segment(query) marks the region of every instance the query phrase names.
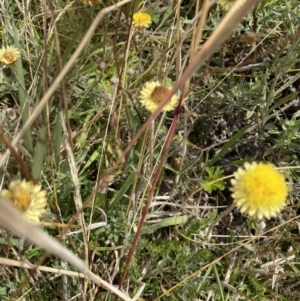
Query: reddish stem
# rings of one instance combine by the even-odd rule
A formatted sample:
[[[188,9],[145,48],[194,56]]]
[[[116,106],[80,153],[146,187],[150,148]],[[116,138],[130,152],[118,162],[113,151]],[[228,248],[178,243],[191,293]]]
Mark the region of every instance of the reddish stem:
[[[144,208],[143,213],[138,226],[135,237],[128,256],[126,263],[119,285],[119,289],[121,289],[124,282],[128,273],[129,268],[134,254],[136,249],[139,237],[149,209],[153,196],[155,192],[156,186],[160,178],[169,149],[178,123],[182,104],[183,97],[181,97],[175,113],[174,119],[171,126],[164,148],[162,155],[160,164],[159,165],[152,184],[150,193],[146,204]],[[115,296],[114,301],[118,301],[118,296]]]

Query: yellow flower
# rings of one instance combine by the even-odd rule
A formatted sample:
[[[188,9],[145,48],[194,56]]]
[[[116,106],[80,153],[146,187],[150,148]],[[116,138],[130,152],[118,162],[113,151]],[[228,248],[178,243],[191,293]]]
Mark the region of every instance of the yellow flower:
[[[149,14],[141,12],[140,12],[133,14],[133,19],[132,23],[135,28],[140,29],[146,28],[150,27],[150,26],[152,22],[151,16]]]
[[[226,11],[230,10],[234,5],[236,9],[237,9],[244,4],[245,0],[218,0],[217,3]]]
[[[23,216],[27,219],[34,221],[39,221],[40,217],[45,213],[45,207],[47,204],[46,191],[42,190],[40,185],[35,185],[33,182],[24,180],[22,182],[18,180],[13,180],[10,184],[8,190],[1,190],[0,194],[5,197],[14,204],[17,209],[22,212]]]
[[[0,50],[0,62],[1,62],[6,65],[9,65],[14,63],[20,58],[20,54],[19,50],[12,46],[7,46],[6,48],[4,47],[3,46]]]
[[[89,4],[91,6],[93,6],[101,3],[101,0],[81,0],[81,1],[84,5],[88,5]]]
[[[153,82],[146,82],[140,93],[140,99],[141,103],[148,111],[153,112],[155,111],[161,101],[169,94],[170,90],[171,89],[163,85],[156,81],[151,81]],[[171,111],[176,107],[178,103],[178,99],[177,95],[173,95],[167,104],[163,107],[162,111]]]
[[[244,165],[244,169],[240,167],[234,174],[235,178],[231,180],[232,186],[231,190],[234,203],[240,207],[242,212],[246,213],[255,218],[261,219],[264,217],[268,219],[277,215],[285,204],[288,192],[288,188],[283,175],[270,164],[262,163],[246,163]]]

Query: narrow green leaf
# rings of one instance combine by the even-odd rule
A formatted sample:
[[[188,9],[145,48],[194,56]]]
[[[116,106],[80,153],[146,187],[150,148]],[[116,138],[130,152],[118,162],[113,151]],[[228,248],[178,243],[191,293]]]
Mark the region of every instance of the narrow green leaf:
[[[133,182],[136,175],[135,171],[133,171],[129,176],[122,186],[119,191],[115,197],[110,203],[110,208],[114,206],[116,204],[120,202],[124,195],[127,191],[132,185]]]
[[[239,131],[226,143],[224,145],[218,153],[209,161],[208,166],[212,166],[215,162],[225,155],[225,154],[231,146],[233,146],[236,142],[247,130],[249,128],[253,125],[251,124],[249,124],[245,126]]]
[[[278,107],[279,107],[284,104],[296,98],[298,94],[297,92],[293,93],[292,93],[288,95],[282,99],[281,99],[277,102],[270,108],[269,107],[268,113],[270,113],[276,109]]]
[[[186,215],[182,215],[184,216],[176,216],[163,219],[157,223],[158,226],[163,227],[177,225],[179,225],[187,222],[189,217]]]
[[[297,73],[297,74],[291,77],[286,83],[281,86],[280,87],[280,88],[275,91],[274,96],[275,96],[279,94],[294,83],[296,81],[300,78],[300,73]]]
[[[217,267],[217,263],[213,263],[213,265],[212,263],[213,267],[216,278],[220,293],[221,297],[221,300],[224,301],[225,301],[224,293],[222,284],[221,283]]]
[[[19,102],[21,109],[22,114],[21,118],[23,123],[25,123],[29,118],[29,107],[26,97],[27,93],[25,90],[25,82],[23,69],[22,60],[21,58],[16,61],[16,73],[18,81],[19,86],[18,88]],[[25,133],[25,136],[24,136],[28,152],[29,151],[32,155],[33,151],[33,143],[31,131],[31,127],[29,127]],[[20,49],[21,47],[18,40],[18,35],[17,30],[14,24],[13,25],[14,39],[14,43],[16,48]]]
[[[54,163],[57,170],[59,170],[59,169],[60,163],[59,165],[60,157],[60,152],[62,140],[62,126],[60,116],[62,114],[58,113],[57,113],[55,126],[54,131],[54,144],[53,148],[54,158]]]
[[[218,212],[217,209],[213,209],[212,211],[207,218],[202,218],[200,221],[199,225],[199,229],[205,229],[214,221],[216,217]]]
[[[45,124],[40,128],[36,145],[33,158],[32,173],[34,179],[38,181],[39,177],[40,177],[43,166],[43,164],[47,151],[47,145],[48,147],[47,140],[47,125]]]
[[[182,215],[184,216],[176,216],[163,219],[156,224],[148,226],[146,226],[142,229],[142,233],[140,234],[148,234],[152,233],[157,230],[164,227],[171,226],[179,225],[183,224],[187,222],[189,218],[187,215]]]
[[[96,159],[100,157],[101,149],[103,146],[104,145],[100,145],[92,154],[87,161],[83,167],[80,172],[80,175],[83,174],[83,173]]]
[[[202,290],[202,288],[205,284],[207,279],[210,274],[213,267],[214,266],[210,265],[207,270],[204,276],[199,279],[201,279],[197,289],[198,292]]]

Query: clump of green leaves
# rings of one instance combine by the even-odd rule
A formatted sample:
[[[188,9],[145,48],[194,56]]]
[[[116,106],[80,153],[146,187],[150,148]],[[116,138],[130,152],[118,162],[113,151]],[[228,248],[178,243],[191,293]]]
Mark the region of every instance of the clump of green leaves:
[[[268,126],[268,132],[274,137],[276,137],[277,141],[276,146],[275,144],[274,148],[293,150],[291,149],[297,149],[299,146],[299,142],[300,136],[299,132],[300,126],[300,122],[294,117],[292,117],[291,120],[281,119],[278,120],[279,124],[281,128],[279,128],[272,124]]]
[[[212,193],[212,191],[220,190],[224,190],[226,184],[225,181],[222,180],[224,171],[219,167],[213,168],[215,167],[208,167],[207,166],[206,171],[208,174],[208,176],[203,180],[202,185],[203,189],[208,193]]]

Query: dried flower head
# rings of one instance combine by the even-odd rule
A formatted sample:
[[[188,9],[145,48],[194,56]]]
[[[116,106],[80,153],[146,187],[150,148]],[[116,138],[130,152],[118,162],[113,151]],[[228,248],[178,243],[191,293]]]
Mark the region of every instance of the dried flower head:
[[[42,190],[40,185],[35,185],[32,181],[27,182],[26,180],[21,181],[17,180],[13,180],[10,184],[8,190],[1,190],[0,194],[8,199],[23,215],[26,219],[34,221],[39,221],[40,217],[45,213],[45,208],[47,204],[46,191]]]
[[[138,12],[133,15],[133,19],[132,23],[134,27],[138,29],[149,28],[152,22],[151,16],[149,14],[141,12]]]
[[[231,9],[234,5],[236,9],[237,9],[243,5],[245,1],[246,0],[218,0],[217,3],[221,6],[223,10],[227,11]]]
[[[232,186],[231,190],[234,203],[240,207],[242,212],[246,213],[255,218],[261,219],[264,217],[268,219],[277,215],[285,204],[288,192],[288,188],[283,175],[270,164],[262,163],[245,163],[243,168],[239,168],[234,174],[235,178],[231,180]]]
[[[93,6],[101,3],[101,0],[81,0],[81,1],[84,5],[88,5]]]
[[[167,87],[156,81],[152,81],[150,82],[146,82],[146,83],[143,87],[140,93],[140,99],[141,103],[148,111],[153,112],[155,111],[161,101],[163,101],[165,97],[169,94],[170,90],[171,89]],[[178,97],[177,95],[173,95],[167,104],[163,107],[162,111],[171,111],[177,106],[178,102]]]
[[[20,58],[20,54],[19,50],[12,46],[8,46],[5,48],[6,47],[2,47],[0,50],[0,62],[6,65],[10,65],[14,63]]]

